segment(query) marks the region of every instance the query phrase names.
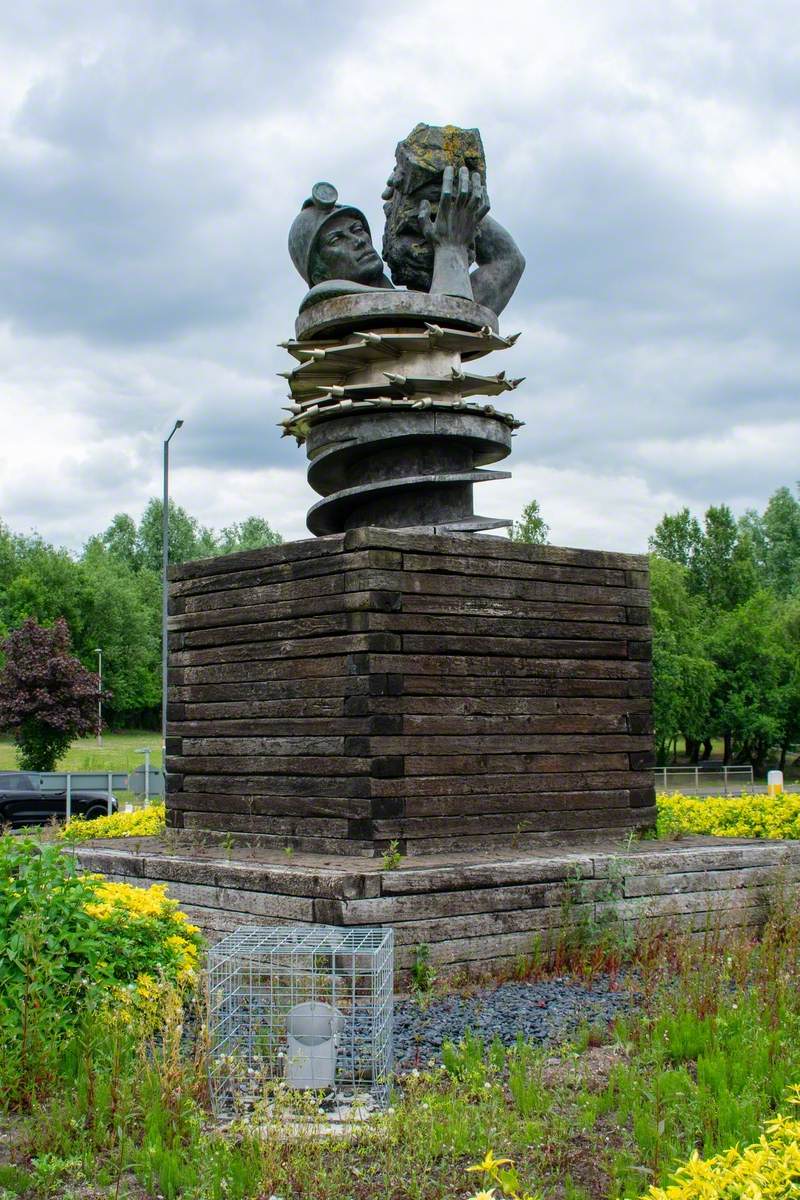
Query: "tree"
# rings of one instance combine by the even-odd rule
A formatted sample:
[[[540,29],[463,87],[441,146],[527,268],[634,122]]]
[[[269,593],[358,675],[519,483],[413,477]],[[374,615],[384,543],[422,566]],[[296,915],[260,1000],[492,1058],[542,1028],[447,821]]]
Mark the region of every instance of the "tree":
[[[47,627],[63,616],[69,627],[74,656],[90,671],[96,666],[96,647],[103,649],[104,678],[112,692],[104,712],[111,726],[133,725],[157,728],[159,719],[161,684],[161,500],[151,499],[139,524],[127,513],[118,513],[103,533],[89,538],[79,558],[47,543],[37,535],[22,536],[12,533],[0,520],[0,642],[29,617]],[[170,560],[176,562],[281,543],[280,537],[263,517],[251,516],[218,532],[203,526],[180,506],[170,503]]]
[[[769,749],[780,743],[784,728],[782,720],[784,698],[782,688],[786,674],[786,663],[778,631],[780,604],[771,593],[764,589],[730,612],[719,614],[709,637],[709,651],[717,667],[717,684],[712,702],[718,731],[725,738],[725,760],[752,761],[757,771],[763,769]]]
[[[787,596],[800,587],[800,501],[794,498],[788,488],[782,487],[773,494],[768,503],[761,522],[764,534],[766,579],[766,584],[780,596]]]
[[[651,559],[651,588],[652,598],[654,686],[653,704],[656,751],[659,764],[665,764],[671,752],[674,757],[678,737],[683,736],[691,758],[698,759],[701,742],[709,743],[712,721],[711,701],[715,685],[716,668],[706,652],[704,632],[705,609],[701,599],[690,594],[687,587],[687,569],[679,564],[654,555]]]
[[[520,521],[512,525],[511,538],[514,542],[533,544],[547,544],[550,528],[541,515],[538,501],[534,499],[529,502],[523,510]]]
[[[7,628],[15,628],[28,617],[34,617],[41,623],[50,625],[59,617],[64,617],[73,631],[80,628],[81,619],[80,584],[80,570],[73,557],[64,549],[56,549],[36,534],[29,536],[13,536],[13,574],[4,587],[0,587],[0,603]]]
[[[86,547],[80,561],[82,606],[83,619],[80,640],[75,639],[76,652],[86,665],[95,664],[95,647],[103,647],[104,680],[113,692],[113,699],[106,709],[107,720],[115,726],[132,723],[149,725],[157,722],[160,703],[161,671],[161,645],[160,640],[161,592],[159,575],[147,569],[135,570],[105,548],[100,539],[94,538]]]
[[[692,565],[702,538],[702,531],[698,521],[690,512],[688,508],[685,508],[675,515],[665,514],[648,541],[651,553],[687,568]]]
[[[170,500],[169,505],[168,527],[170,563],[181,563],[192,559],[212,556],[216,551],[216,543],[213,531],[203,526],[182,507]],[[162,567],[162,527],[163,501],[153,497],[146,507],[139,526],[137,538],[142,566],[160,572]]]
[[[3,647],[5,662],[0,678],[0,727],[10,731],[16,743],[18,763],[23,770],[51,771],[74,739],[96,729],[96,708],[98,697],[98,676],[87,670],[72,654],[69,629],[65,620],[59,618],[51,628],[45,628],[30,618],[6,638]]]
[[[800,742],[800,592],[782,603],[778,612],[774,632],[779,644],[781,657],[779,715],[781,730],[779,737],[780,756],[779,767],[784,770],[790,745]]]
[[[112,556],[135,571],[141,564],[141,552],[136,524],[131,516],[126,513],[117,513],[108,528],[99,540]]]
[[[692,591],[702,595],[712,607],[730,611],[751,597],[758,585],[754,553],[750,537],[741,533],[728,505],[710,506],[705,515],[702,537],[689,568]]]
[[[169,558],[174,563],[279,544],[283,541],[263,517],[252,516],[223,528],[219,533],[202,525],[182,507],[169,501]],[[138,527],[127,513],[118,513],[99,540],[116,560],[135,571],[150,570],[160,574],[162,567],[162,524],[163,502],[154,497],[148,503]]]
[[[239,523],[234,523],[230,526],[222,528],[218,537],[216,551],[219,555],[240,551],[259,549],[265,546],[277,545],[282,543],[282,537],[270,527],[269,523],[261,517],[252,516]]]
[[[752,532],[752,514],[737,523],[727,504],[707,508],[702,528],[686,507],[674,515],[665,514],[649,541],[651,553],[687,568],[687,584],[691,593],[702,596],[711,607],[729,611],[747,600],[758,587],[757,555]]]

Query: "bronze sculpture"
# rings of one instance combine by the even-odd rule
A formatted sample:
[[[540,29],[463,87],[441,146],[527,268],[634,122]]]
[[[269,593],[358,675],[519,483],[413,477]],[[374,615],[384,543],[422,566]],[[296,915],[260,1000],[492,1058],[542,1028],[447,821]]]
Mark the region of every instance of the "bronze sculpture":
[[[372,240],[367,218],[356,206],[338,203],[338,193],[330,183],[318,182],[293,223],[289,237],[290,256],[309,289],[300,306],[296,339],[285,346],[300,364],[288,373],[293,403],[282,428],[307,445],[310,484],[324,497],[308,512],[308,528],[320,535],[369,524],[397,528],[472,532],[510,523],[476,516],[472,507],[472,483],[508,475],[478,469],[508,455],[513,430],[521,424],[512,416],[471,398],[480,395],[494,396],[515,388],[521,380],[470,374],[464,364],[514,342],[497,333],[497,316],[511,297],[524,268],[524,259],[508,233],[490,217],[483,149],[479,131],[419,125],[397,146],[395,167],[384,195],[387,221],[382,246],[393,273],[390,280]],[[396,281],[414,286],[397,290]]]
[[[373,245],[367,219],[357,207],[338,204],[338,190],[327,182],[316,183],[288,235],[290,255],[311,289],[299,307],[301,311],[322,300],[372,289],[389,289],[400,283],[416,291],[469,298],[499,314],[506,306],[525,268],[524,258],[508,232],[489,215],[490,203],[486,189],[483,150],[478,131],[418,125],[396,148],[396,164],[384,191],[386,222],[383,243],[384,255],[393,272],[391,283],[384,271],[384,264]],[[477,262],[477,269],[470,275],[470,266]]]

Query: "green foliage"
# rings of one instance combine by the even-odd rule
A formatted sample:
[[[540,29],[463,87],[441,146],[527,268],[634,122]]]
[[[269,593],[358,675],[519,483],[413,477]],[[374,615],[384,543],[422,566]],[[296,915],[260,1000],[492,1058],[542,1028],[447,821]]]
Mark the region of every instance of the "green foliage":
[[[79,876],[72,861],[52,846],[38,850],[33,842],[8,836],[0,838],[0,996],[0,1027],[4,1052],[0,1059],[0,1091],[12,1099],[29,1098],[54,1075],[62,1040],[73,1032],[77,1014],[99,999],[99,989],[111,983],[112,973],[99,924],[86,910],[94,895],[91,885]]]
[[[418,999],[425,999],[429,997],[437,977],[435,970],[430,961],[430,946],[426,943],[420,943],[415,947],[414,956],[410,971],[413,990]]]
[[[521,1035],[508,1055],[508,1087],[516,1107],[522,1117],[531,1117],[541,1112],[546,1100],[541,1053],[523,1040]]]
[[[797,648],[784,643],[780,635],[780,602],[768,591],[759,591],[749,600],[733,610],[719,614],[707,637],[707,644],[717,666],[717,685],[713,699],[717,727],[729,732],[738,745],[746,746],[750,757],[757,767],[762,767],[770,747],[779,743],[783,732],[781,717],[784,687],[797,659]]]
[[[661,558],[687,568],[693,563],[702,537],[701,527],[696,518],[692,515],[687,507],[676,514],[665,514],[648,541],[651,553]]]
[[[550,528],[541,515],[539,503],[534,499],[527,504],[523,510],[520,521],[513,523],[510,536],[513,541],[521,543],[536,544],[547,544]]]
[[[17,746],[17,761],[20,771],[49,772],[54,770],[59,759],[66,753],[73,739],[72,735],[62,730],[54,729],[34,719],[30,719],[22,722],[14,735]]]
[[[738,1142],[756,1140],[763,1120],[773,1113],[787,1087],[800,1077],[800,1020],[797,913],[788,927],[772,919],[761,943],[750,947],[732,938],[724,950],[713,952],[713,939],[698,950],[683,946],[677,964],[679,983],[677,987],[673,968],[659,982],[649,1015],[616,1032],[629,1043],[629,1056],[614,1068],[608,1084],[593,1106],[596,1114],[630,1129],[633,1138],[616,1163],[621,1195],[639,1195],[642,1166],[656,1183],[664,1183],[671,1170],[697,1147],[704,1156],[724,1151]]]
[[[757,587],[757,573],[750,539],[738,526],[728,505],[710,506],[705,515],[703,535],[688,568],[694,593],[702,595],[713,608],[729,610],[746,601]]]
[[[274,1093],[264,1102],[264,1124],[239,1122],[226,1130],[209,1120],[204,1104],[207,1065],[199,1043],[196,1054],[187,1045],[179,1006],[169,1007],[157,1038],[136,1039],[116,1022],[80,1021],[61,1060],[61,1068],[30,1113],[18,1154],[25,1167],[1,1170],[0,1187],[41,1196],[80,1194],[88,1187],[109,1196],[130,1194],[132,1176],[147,1195],[172,1200],[248,1200],[273,1195],[318,1200],[388,1196],[406,1200],[447,1200],[456,1195],[541,1196],[634,1198],[663,1181],[697,1149],[704,1155],[755,1139],[800,1074],[800,919],[792,901],[775,906],[760,944],[731,929],[725,939],[682,938],[675,930],[655,955],[636,957],[635,991],[642,993],[642,1008],[595,1038],[591,1051],[583,1044],[534,1046],[521,1041],[508,1048],[472,1035],[443,1049],[444,1066],[411,1071],[397,1081],[390,1110],[353,1141],[285,1131],[295,1102],[288,1096],[276,1114]]]
[[[800,590],[800,498],[795,498],[788,487],[781,487],[773,494],[762,516],[751,510],[740,520],[740,527],[750,535],[758,570],[763,573],[765,585],[780,596],[787,596]]]
[[[473,1090],[480,1090],[488,1080],[492,1067],[504,1061],[505,1051],[500,1043],[493,1043],[488,1057],[484,1041],[467,1029],[463,1040],[458,1044],[448,1041],[443,1042],[441,1054],[443,1065],[448,1074],[465,1086]]]
[[[161,694],[161,608],[162,502],[154,498],[149,503],[138,525],[129,514],[117,513],[104,533],[90,539],[79,557],[54,547],[36,535],[14,535],[0,521],[0,638],[32,616],[42,625],[50,625],[63,616],[69,625],[76,655],[87,669],[97,669],[96,647],[102,647],[104,683],[112,693],[103,710],[106,721],[112,725],[158,725]],[[195,518],[173,502],[169,503],[170,561],[175,562],[277,544],[281,539],[263,518],[254,516],[216,532],[200,525]]]
[[[653,707],[658,760],[664,762],[669,749],[680,735],[699,741],[708,730],[711,719],[711,704],[716,675],[715,665],[707,654],[703,633],[704,609],[701,601],[688,592],[686,566],[653,555],[651,562],[651,587],[652,595],[654,683]]]
[[[170,561],[177,563],[213,555],[215,548],[215,538],[212,530],[203,526],[180,506],[170,500],[168,524]],[[137,531],[136,552],[140,567],[159,573],[162,567],[162,536],[163,502],[153,497],[146,507]]]
[[[122,1017],[132,1017],[128,1005],[160,1002],[159,980],[178,982],[189,979],[197,960],[198,936],[159,888],[135,889],[79,874],[72,857],[58,848],[11,836],[0,837],[0,1042],[0,1095],[7,1104],[32,1104],[68,1068],[75,1041],[88,1021],[108,1022],[111,1001]]]
[[[218,534],[213,530],[202,525],[182,507],[170,500],[168,521],[170,561],[176,563],[270,545],[280,544],[281,539],[263,518],[253,516],[225,528]],[[137,529],[126,514],[118,514],[103,537],[103,542],[136,569],[146,569],[160,574],[162,566],[162,538],[163,502],[156,497],[149,501]]]
[[[382,869],[389,871],[396,869],[402,863],[402,854],[399,847],[399,841],[396,839],[392,839],[382,857]]]
[[[258,549],[262,547],[281,544],[282,540],[281,536],[272,529],[266,520],[257,516],[252,516],[239,523],[234,523],[230,526],[222,528],[216,542],[215,553],[221,554]]]
[[[654,637],[654,713],[658,762],[665,763],[675,754],[679,736],[684,738],[691,761],[697,761],[702,744],[709,754],[713,737],[724,739],[725,761],[752,761],[757,770],[763,770],[774,747],[783,767],[789,746],[800,739],[800,502],[784,487],[772,495],[762,516],[751,510],[737,522],[726,505],[708,508],[702,525],[687,509],[663,518],[650,541]]]
[[[702,596],[712,607],[730,609],[748,598],[757,587],[757,573],[752,538],[746,529],[739,526],[727,505],[710,506],[705,515],[703,527],[685,508],[675,515],[665,514],[649,541],[652,554],[687,568],[689,588],[692,594]]]

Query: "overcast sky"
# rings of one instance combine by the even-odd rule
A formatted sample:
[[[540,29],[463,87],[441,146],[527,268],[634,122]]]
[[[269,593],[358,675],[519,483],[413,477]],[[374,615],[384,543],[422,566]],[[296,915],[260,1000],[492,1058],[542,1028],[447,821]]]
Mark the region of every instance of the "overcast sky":
[[[172,496],[204,522],[218,526],[257,512],[288,538],[306,536],[304,514],[315,497],[305,482],[305,453],[278,432],[288,361],[276,344],[290,336],[304,287],[285,250],[288,226],[316,179],[332,180],[342,199],[364,208],[380,245],[381,193],[398,142],[419,120],[481,128],[494,215],[514,233],[529,266],[500,328],[523,334],[515,348],[487,363],[527,378],[508,404],[527,423],[515,440],[511,481],[476,488],[477,512],[512,517],[537,496],[557,544],[640,550],[663,511],[727,501],[738,512],[800,477],[800,25],[796,0],[623,0],[365,3],[259,0],[36,0],[20,5],[5,0],[0,97],[0,519],[76,549],[122,509],[137,515],[161,485],[161,442],[177,416],[187,423],[173,441]]]

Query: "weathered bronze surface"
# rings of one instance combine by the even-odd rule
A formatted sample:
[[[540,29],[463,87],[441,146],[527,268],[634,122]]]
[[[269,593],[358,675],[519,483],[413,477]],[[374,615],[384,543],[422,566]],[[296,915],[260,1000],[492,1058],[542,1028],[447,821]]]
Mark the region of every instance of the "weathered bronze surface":
[[[288,373],[292,402],[282,430],[308,446],[310,483],[323,498],[310,509],[307,523],[312,533],[328,534],[368,525],[402,529],[472,532],[511,522],[475,516],[471,491],[476,481],[508,477],[506,473],[479,469],[508,455],[512,431],[521,424],[513,416],[475,398],[513,390],[521,380],[469,372],[463,364],[515,342],[499,335],[497,319],[520,278],[525,262],[509,235],[490,218],[483,148],[479,131],[419,125],[397,147],[397,164],[384,194],[387,223],[384,244],[396,280],[413,284],[411,290],[397,290],[384,271],[384,265],[372,242],[368,221],[359,207],[339,203],[337,190],[329,183],[317,182],[291,227],[288,247],[295,266],[310,288],[300,305],[295,341],[284,344],[299,364]]]
[[[500,313],[509,301],[524,270],[524,258],[508,232],[489,213],[485,158],[479,130],[420,124],[396,147],[396,163],[383,194],[386,220],[383,242],[384,256],[392,271],[392,281],[385,275],[383,262],[373,244],[368,222],[360,208],[338,202],[338,190],[328,182],[316,183],[290,229],[289,248],[293,263],[310,288],[300,307],[301,311],[331,296],[390,289],[399,283],[426,293],[463,296]]]
[[[295,321],[295,332],[298,340],[335,338],[343,329],[352,327],[355,320],[364,330],[389,321],[409,328],[432,323],[455,328],[478,331],[487,327],[497,333],[499,324],[496,314],[490,309],[463,298],[445,295],[436,295],[404,290],[344,295],[324,300],[300,313]]]

